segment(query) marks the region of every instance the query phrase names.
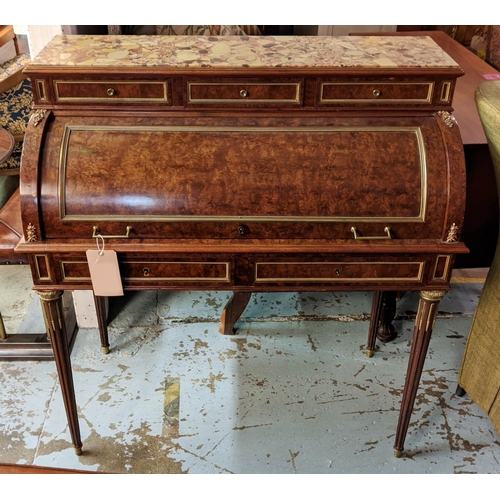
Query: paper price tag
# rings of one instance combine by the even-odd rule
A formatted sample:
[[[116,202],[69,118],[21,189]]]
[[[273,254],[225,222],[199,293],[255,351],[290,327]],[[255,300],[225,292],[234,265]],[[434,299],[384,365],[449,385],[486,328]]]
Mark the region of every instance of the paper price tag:
[[[87,250],[86,252],[92,283],[94,294],[97,296],[120,296],[124,295],[121,277],[118,264],[117,255],[114,250]]]

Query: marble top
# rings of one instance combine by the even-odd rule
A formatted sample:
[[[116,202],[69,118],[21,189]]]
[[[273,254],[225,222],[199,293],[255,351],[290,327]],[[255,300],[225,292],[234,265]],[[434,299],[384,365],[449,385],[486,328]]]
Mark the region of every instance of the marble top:
[[[30,67],[38,66],[79,67],[120,67],[127,68],[146,67],[238,69],[243,68],[295,68],[300,69],[343,68],[458,68],[458,64],[439,47],[429,36],[345,36],[341,37],[301,36],[266,37],[262,36],[153,36],[91,35],[58,35],[46,46],[31,63]]]

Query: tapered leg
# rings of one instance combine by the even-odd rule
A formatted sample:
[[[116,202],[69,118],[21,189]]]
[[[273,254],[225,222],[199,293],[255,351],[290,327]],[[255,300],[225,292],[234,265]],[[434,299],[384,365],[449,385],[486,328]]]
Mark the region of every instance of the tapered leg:
[[[0,313],[0,340],[7,340],[7,335],[5,329],[5,328],[1,314],[1,311]]]
[[[392,323],[396,313],[396,301],[397,293],[392,291],[383,291],[381,310],[379,320],[380,323],[378,327],[377,336],[380,341],[384,342],[389,342],[395,339],[397,335],[394,327]]]
[[[371,315],[367,345],[366,350],[366,354],[368,357],[372,357],[375,351],[375,348],[379,323],[381,313],[383,293],[385,293],[381,291],[374,291],[373,297]]]
[[[234,325],[238,320],[249,302],[251,296],[251,292],[235,292],[226,305],[222,313],[220,326],[219,328],[219,332],[225,335],[231,335],[235,333]]]
[[[51,342],[59,378],[72,441],[76,454],[79,455],[82,453],[82,445],[79,426],[73,380],[70,358],[70,353],[67,340],[67,334],[63,315],[62,296],[64,291],[51,291],[47,292],[37,292],[40,297],[50,335]]]
[[[421,291],[419,306],[415,322],[415,328],[410,353],[399,418],[394,447],[394,453],[396,457],[400,457],[404,448],[404,443],[408,428],[422,371],[427,351],[438,310],[438,304],[447,291]]]
[[[98,327],[100,336],[101,344],[104,354],[108,354],[110,352],[109,345],[109,341],[107,325],[106,304],[106,297],[94,295],[94,300],[96,311],[98,323]]]

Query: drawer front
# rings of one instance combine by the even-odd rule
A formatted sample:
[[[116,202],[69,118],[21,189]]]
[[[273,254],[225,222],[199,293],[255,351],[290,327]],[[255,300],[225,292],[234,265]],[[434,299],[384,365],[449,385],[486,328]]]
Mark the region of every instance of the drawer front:
[[[155,261],[149,260],[131,261],[125,259],[119,261],[120,272],[125,283],[142,282],[140,283],[168,282],[199,283],[231,283],[230,268],[230,262],[198,261],[181,261],[173,260]],[[62,283],[81,282],[91,282],[87,261],[83,259],[60,259],[59,264]]]
[[[243,81],[221,82],[187,82],[187,101],[188,105],[219,105],[242,106],[259,104],[271,106],[284,105],[301,105],[301,82],[251,82]]]
[[[418,262],[405,261],[397,262],[367,262],[354,261],[302,262],[258,262],[254,263],[255,283],[277,283],[286,282],[309,283],[358,282],[364,283],[373,282],[422,282],[425,263],[424,261]]]
[[[168,103],[168,81],[77,81],[55,80],[54,86],[55,99],[57,103],[80,103],[84,102],[91,103],[97,103],[101,102],[110,103]]]
[[[144,261],[122,261],[120,268],[126,281],[161,281],[204,282],[219,282],[230,283],[230,262],[190,262],[168,261]]]
[[[389,104],[399,104],[403,105],[414,104],[419,104],[423,105],[432,103],[434,87],[434,82],[414,82],[410,83],[400,82],[381,82],[368,82],[347,83],[337,82],[322,82],[320,88],[320,93],[319,102],[323,105],[345,105],[359,103],[372,105]]]

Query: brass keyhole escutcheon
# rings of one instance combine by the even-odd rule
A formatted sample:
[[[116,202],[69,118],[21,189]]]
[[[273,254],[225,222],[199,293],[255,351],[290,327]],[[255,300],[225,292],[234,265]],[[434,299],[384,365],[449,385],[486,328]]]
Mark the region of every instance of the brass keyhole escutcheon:
[[[375,89],[374,91],[373,89],[373,94],[375,97],[379,97],[381,95],[381,91],[377,89]]]
[[[335,271],[335,275],[338,276],[340,275],[340,269],[336,269]]]
[[[240,93],[239,91],[241,97],[247,97],[248,95],[248,91],[244,89],[242,89],[241,91],[240,89]]]
[[[107,95],[109,96],[113,96],[115,94],[115,90],[112,88],[108,88],[107,91]]]
[[[147,276],[145,277],[149,276],[150,272],[149,268],[148,267],[144,267],[143,272],[144,276]]]
[[[242,225],[237,228],[238,235],[243,236],[249,233],[250,232],[248,226],[244,225]]]

